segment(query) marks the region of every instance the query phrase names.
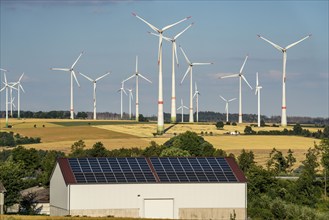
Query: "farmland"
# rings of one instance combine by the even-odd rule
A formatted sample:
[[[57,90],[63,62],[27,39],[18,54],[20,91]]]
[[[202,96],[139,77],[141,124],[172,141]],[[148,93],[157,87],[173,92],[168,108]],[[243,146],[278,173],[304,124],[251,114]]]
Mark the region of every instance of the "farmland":
[[[236,126],[226,126],[221,130],[217,130],[214,124],[206,123],[191,124],[187,123],[172,125],[166,124],[165,128],[172,126],[163,136],[154,137],[153,133],[156,131],[156,123],[137,123],[130,121],[102,121],[80,120],[38,119],[28,119],[22,120],[10,119],[12,128],[5,129],[3,118],[1,122],[1,131],[9,131],[30,137],[40,137],[42,143],[25,145],[25,147],[47,150],[59,150],[69,154],[71,145],[76,141],[81,139],[86,143],[87,147],[91,147],[95,142],[102,142],[108,150],[124,147],[130,148],[133,147],[144,148],[149,146],[151,141],[162,144],[175,135],[188,131],[193,131],[200,134],[216,148],[220,148],[224,150],[228,153],[232,153],[238,155],[242,149],[251,150],[255,153],[255,160],[261,164],[264,164],[268,158],[269,153],[274,147],[285,153],[292,148],[299,164],[304,159],[304,155],[308,148],[313,147],[315,143],[319,143],[318,139],[293,136],[265,136],[229,135],[224,133],[234,131],[238,131],[243,134],[244,129],[248,124],[243,124]],[[260,128],[254,127],[254,131],[263,130],[283,130],[279,127],[268,127]],[[318,128],[307,128],[311,131],[316,131]],[[292,127],[287,128],[292,130]]]

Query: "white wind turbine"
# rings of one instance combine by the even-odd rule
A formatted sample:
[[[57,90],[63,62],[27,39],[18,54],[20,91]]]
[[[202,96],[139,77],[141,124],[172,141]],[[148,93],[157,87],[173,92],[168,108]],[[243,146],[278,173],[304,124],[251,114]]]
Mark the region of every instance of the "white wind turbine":
[[[197,84],[195,81],[195,92],[193,96],[193,98],[196,98],[196,122],[200,121],[198,120],[198,116],[199,108],[198,110],[199,101],[199,97],[200,93],[197,88]]]
[[[220,77],[220,79],[227,78],[232,78],[239,77],[239,118],[238,123],[242,123],[242,78],[248,86],[249,86],[251,90],[252,88],[244,76],[242,72],[248,57],[247,55],[242,66],[239,73],[237,74],[236,74],[225,76]]]
[[[181,122],[184,122],[184,108],[187,109],[189,108],[185,106],[184,107],[183,101],[181,98],[181,106],[178,108],[176,109],[179,110],[181,109]]]
[[[17,116],[19,120],[20,118],[20,90],[22,90],[25,94],[25,92],[21,84],[21,81],[24,75],[24,72],[23,72],[16,84],[17,85],[18,97],[18,101],[17,99],[18,106],[17,111],[18,109],[18,114]]]
[[[4,86],[0,91],[1,93],[4,89],[6,93],[6,103],[5,101],[6,105],[5,103],[6,109],[6,128],[8,128],[8,88],[12,88],[12,87],[7,81],[6,75],[4,72],[4,83],[3,81]]]
[[[172,42],[172,88],[171,107],[171,123],[175,123],[176,121],[176,94],[175,90],[176,86],[175,77],[175,58],[176,60],[177,67],[179,64],[177,54],[177,46],[176,42],[177,38],[181,35],[188,29],[193,25],[193,23],[188,26],[182,31],[172,38],[167,37],[163,36],[163,40],[164,39],[169,42]],[[148,33],[152,34],[156,36],[159,36],[159,34],[155,34],[155,33],[150,32]]]
[[[82,55],[83,53],[83,51],[82,51],[76,60],[72,65],[70,68],[49,68],[52,70],[56,70],[70,72],[71,77],[70,86],[71,84],[70,91],[71,89],[70,98],[70,118],[73,119],[74,119],[74,115],[73,98],[73,77],[80,88],[80,85],[78,81],[75,73],[74,68],[76,64]]]
[[[136,120],[138,123],[139,119],[139,77],[140,77],[145,80],[149,82],[149,83],[153,83],[151,81],[138,72],[138,56],[136,56],[136,69],[134,74],[125,80],[123,81],[126,81],[134,77],[136,77],[136,110],[135,115],[136,113]]]
[[[120,113],[121,117],[122,120],[123,116],[123,92],[126,96],[127,94],[124,88],[124,84],[125,80],[121,82],[121,88],[117,91],[120,92],[121,100],[121,106],[120,110],[121,109]]]
[[[159,134],[163,134],[164,132],[164,121],[163,102],[163,86],[162,67],[162,44],[163,32],[176,25],[192,17],[189,16],[173,24],[169,25],[166,26],[161,29],[158,28],[149,23],[145,20],[134,13],[131,14],[136,17],[145,23],[153,30],[159,34],[159,38],[158,55],[159,76],[159,82],[158,101],[158,113],[157,132]]]
[[[231,100],[226,100],[225,98],[220,95],[221,99],[225,101],[226,103],[225,107],[226,115],[226,122],[228,122],[229,121],[228,116],[229,106],[229,102],[233,101],[237,98],[229,99]]]
[[[93,108],[94,112],[93,115],[93,119],[95,120],[97,119],[96,114],[96,89],[97,81],[98,81],[106,76],[110,74],[110,72],[108,72],[105,74],[99,77],[94,80],[89,77],[85,75],[80,72],[79,71],[80,75],[81,75],[93,83]]]
[[[201,65],[205,65],[214,64],[212,63],[194,63],[190,62],[181,46],[180,47],[180,48],[185,58],[188,65],[189,65],[186,72],[183,77],[181,81],[181,85],[184,80],[187,74],[190,73],[190,98],[189,115],[189,122],[192,123],[193,123],[194,119],[193,118],[193,71],[193,66]]]
[[[258,71],[256,74],[256,80],[255,95],[259,94],[258,95],[258,127],[260,127],[260,91],[262,88],[263,87],[259,85],[258,75]]]
[[[257,35],[257,36],[270,44],[277,49],[283,53],[283,68],[282,87],[282,111],[281,122],[281,126],[287,126],[287,122],[286,105],[286,65],[287,55],[286,51],[290,48],[294,46],[303,41],[311,36],[311,34],[310,34],[300,40],[293,43],[289,45],[284,48],[280,47],[279,45],[275,44],[267,39],[259,35]]]
[[[131,100],[133,100],[133,95],[132,91],[134,91],[132,89],[128,89],[129,93],[128,98],[129,96],[129,119],[131,119],[131,114],[132,116],[131,111]]]

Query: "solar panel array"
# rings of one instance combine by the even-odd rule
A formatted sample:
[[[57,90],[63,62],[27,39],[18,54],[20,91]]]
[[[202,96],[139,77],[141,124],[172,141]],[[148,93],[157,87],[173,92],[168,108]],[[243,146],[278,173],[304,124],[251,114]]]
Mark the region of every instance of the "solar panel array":
[[[77,183],[131,183],[135,182],[142,183],[151,183],[157,182],[145,158],[69,158],[69,162]]]
[[[224,158],[207,158],[203,157],[191,158],[186,158],[182,157],[176,158],[163,158],[153,157],[148,159],[142,157],[132,158],[69,158],[68,161],[77,183],[153,183],[157,182],[168,183],[215,182],[236,182],[238,181],[227,162]]]
[[[224,158],[150,158],[154,168],[161,182],[187,183],[188,182],[238,182],[230,167]]]

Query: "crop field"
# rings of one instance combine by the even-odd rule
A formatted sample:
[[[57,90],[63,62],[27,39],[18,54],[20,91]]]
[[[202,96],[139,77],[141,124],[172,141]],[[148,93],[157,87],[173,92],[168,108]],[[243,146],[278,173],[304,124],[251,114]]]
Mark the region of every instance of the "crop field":
[[[200,134],[216,148],[220,148],[224,150],[228,153],[239,155],[242,149],[251,150],[254,152],[256,161],[260,164],[264,165],[269,158],[269,154],[274,147],[280,150],[285,154],[289,149],[293,150],[298,162],[296,166],[304,160],[307,149],[314,146],[314,143],[319,143],[319,139],[308,138],[293,136],[257,136],[237,135],[237,136],[226,134],[233,131],[237,131],[243,134],[245,126],[250,124],[242,124],[237,126],[225,125],[223,130],[217,130],[214,124],[210,123],[198,123],[194,124],[184,123],[180,123],[173,125],[169,124],[165,124],[166,133],[161,136],[154,136],[153,134],[156,130],[157,123],[137,123],[133,121],[85,120],[53,119],[28,119],[22,120],[10,119],[10,124],[14,126],[8,129],[4,128],[4,120],[0,119],[1,131],[9,131],[30,137],[40,137],[42,143],[25,145],[24,147],[48,150],[59,150],[69,154],[71,145],[76,141],[83,140],[88,148],[97,142],[101,141],[108,150],[124,147],[129,148],[133,147],[144,148],[150,145],[151,140],[161,144],[165,143],[168,139],[186,131],[192,131]],[[284,128],[278,127],[262,127],[264,128],[253,127],[254,131],[263,130],[281,130]],[[307,127],[311,131],[317,131],[318,128]],[[292,129],[292,127],[287,127],[287,129]]]

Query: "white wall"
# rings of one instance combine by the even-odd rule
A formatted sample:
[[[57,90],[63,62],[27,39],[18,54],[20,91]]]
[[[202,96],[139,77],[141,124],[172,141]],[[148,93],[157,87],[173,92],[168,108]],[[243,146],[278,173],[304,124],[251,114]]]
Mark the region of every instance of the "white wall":
[[[140,212],[140,217],[144,217],[144,199],[174,199],[174,218],[178,218],[178,209],[180,208],[246,208],[246,183],[192,183],[190,184],[108,184],[86,185],[71,185],[70,209],[74,210],[83,209],[106,209],[139,208]]]
[[[50,181],[50,206],[67,210],[69,209],[68,204],[69,188],[66,184],[63,177],[59,166],[58,163],[57,163]]]

